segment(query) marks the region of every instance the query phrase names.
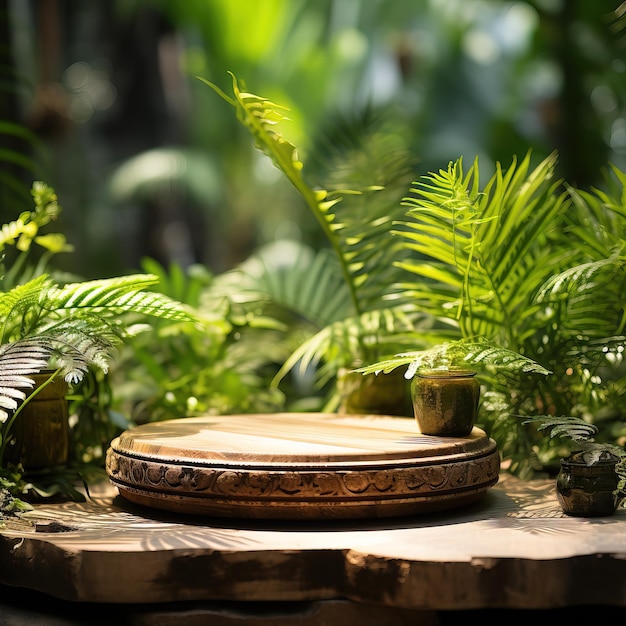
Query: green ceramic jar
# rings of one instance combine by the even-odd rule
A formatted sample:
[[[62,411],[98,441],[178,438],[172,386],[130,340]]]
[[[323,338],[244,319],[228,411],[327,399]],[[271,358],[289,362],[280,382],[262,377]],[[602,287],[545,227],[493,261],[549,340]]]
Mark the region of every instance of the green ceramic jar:
[[[463,437],[470,434],[476,421],[480,396],[480,383],[473,370],[451,369],[449,370],[426,370],[418,372],[412,380],[411,391],[415,418],[420,432],[426,435],[456,437]]]

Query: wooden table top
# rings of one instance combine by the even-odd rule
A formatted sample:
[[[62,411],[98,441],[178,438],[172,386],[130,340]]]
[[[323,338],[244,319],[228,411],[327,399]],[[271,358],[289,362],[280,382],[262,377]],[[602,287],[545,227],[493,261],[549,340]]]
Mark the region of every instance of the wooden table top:
[[[306,466],[352,467],[356,465],[422,460],[427,461],[434,457],[484,451],[484,432],[476,428],[470,436],[465,438],[433,437],[420,434],[413,418],[372,415],[345,416],[332,413],[276,413],[195,417],[150,423],[128,430],[119,437],[115,444],[116,449],[138,457],[165,460],[216,463],[233,466],[277,467],[289,469]]]

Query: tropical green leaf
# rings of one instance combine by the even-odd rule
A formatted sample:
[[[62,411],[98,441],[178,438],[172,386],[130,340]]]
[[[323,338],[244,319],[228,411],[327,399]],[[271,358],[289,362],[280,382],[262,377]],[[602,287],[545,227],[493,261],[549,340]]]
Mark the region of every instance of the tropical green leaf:
[[[278,373],[275,380],[280,381],[287,371],[295,367],[304,372],[310,367],[318,365],[323,359],[326,365],[320,378],[320,385],[324,384],[342,367],[349,367],[356,362],[363,362],[362,341],[370,342],[379,353],[391,355],[398,346],[415,347],[416,343],[426,346],[431,346],[448,338],[455,332],[446,327],[434,328],[430,316],[422,315],[420,320],[412,313],[408,315],[402,307],[394,308],[366,313],[358,318],[348,318],[329,324],[301,344],[287,359]],[[416,328],[420,328],[420,332],[416,334]]]
[[[393,232],[415,256],[398,263],[420,281],[428,280],[429,291],[424,291],[420,282],[405,282],[402,286],[412,297],[420,295],[419,306],[437,316],[448,316],[458,319],[464,336],[491,336],[512,347],[518,347],[513,329],[519,330],[533,320],[526,313],[539,283],[548,277],[554,268],[562,266],[564,253],[559,249],[552,251],[547,245],[550,230],[563,209],[566,200],[555,192],[557,183],[551,183],[556,159],[553,154],[531,171],[529,154],[518,164],[515,159],[506,172],[498,164],[495,173],[482,190],[479,186],[478,160],[465,174],[460,160],[414,184],[404,203],[407,208],[407,218],[399,223],[400,228]],[[451,298],[451,289],[457,293]]]

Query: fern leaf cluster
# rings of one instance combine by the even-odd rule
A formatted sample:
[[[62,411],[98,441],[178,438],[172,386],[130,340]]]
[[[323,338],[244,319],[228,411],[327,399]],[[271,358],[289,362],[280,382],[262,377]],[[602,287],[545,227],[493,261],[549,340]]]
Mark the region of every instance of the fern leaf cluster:
[[[509,347],[518,345],[518,339],[534,332],[533,323],[539,307],[531,301],[535,291],[555,270],[563,266],[567,253],[563,247],[554,248],[550,240],[550,231],[565,205],[565,195],[554,192],[559,183],[552,182],[557,155],[551,155],[531,171],[529,154],[518,164],[515,159],[505,172],[499,164],[496,172],[484,187],[480,188],[478,160],[465,174],[461,158],[446,169],[429,175],[414,185],[404,203],[407,208],[407,217],[394,232],[413,253],[413,258],[398,263],[418,279],[402,285],[406,297],[417,301],[420,307],[438,316],[451,317],[458,320],[463,337],[484,336]]]
[[[510,415],[542,413],[551,425],[556,414],[579,418],[581,414],[592,415],[610,407],[617,416],[626,417],[623,392],[626,387],[622,365],[625,346],[624,326],[626,322],[624,253],[626,240],[626,175],[612,166],[605,190],[579,191],[554,178],[557,154],[553,154],[531,169],[529,153],[519,164],[515,158],[506,171],[498,165],[495,174],[481,187],[477,160],[465,174],[461,160],[416,182],[404,202],[408,212],[393,234],[401,238],[413,256],[399,263],[415,278],[402,284],[406,297],[431,314],[458,321],[462,337],[470,342],[481,335],[552,370],[552,375],[533,378],[522,376],[501,378],[485,376],[491,390],[506,400],[506,408],[490,409],[491,403],[483,403],[482,422],[502,446],[504,458],[511,457],[524,466],[532,456],[532,434],[526,436]]]
[[[123,340],[132,322],[146,316],[181,322],[197,322],[198,318],[180,303],[152,290],[159,278],[150,274],[139,274],[107,279],[61,284],[54,281],[50,275],[41,273],[0,293],[0,425],[0,462],[10,427],[26,397],[25,389],[31,388],[35,383],[30,376],[44,370],[56,371],[70,383],[79,383],[91,367],[106,372],[116,348]],[[42,241],[38,229],[56,216],[56,196],[51,188],[41,184],[34,184],[35,211],[26,214],[2,228],[2,246],[15,245],[27,253],[32,241],[47,245],[50,241]],[[16,265],[7,268],[12,280],[31,274],[24,264],[25,256],[17,256]]]

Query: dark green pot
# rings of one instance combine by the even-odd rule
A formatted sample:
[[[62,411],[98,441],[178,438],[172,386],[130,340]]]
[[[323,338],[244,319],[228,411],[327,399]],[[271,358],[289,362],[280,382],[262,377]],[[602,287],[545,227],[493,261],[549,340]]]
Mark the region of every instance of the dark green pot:
[[[476,422],[480,395],[480,383],[474,371],[457,369],[458,370],[428,370],[419,372],[412,380],[411,390],[415,418],[420,432],[426,435],[454,437],[463,437],[470,434]]]
[[[413,413],[409,380],[404,377],[404,370],[399,368],[386,374],[382,373],[375,375],[362,375],[361,373],[343,370],[338,373],[337,386],[341,401],[338,412],[342,414],[367,414],[411,417]]]

